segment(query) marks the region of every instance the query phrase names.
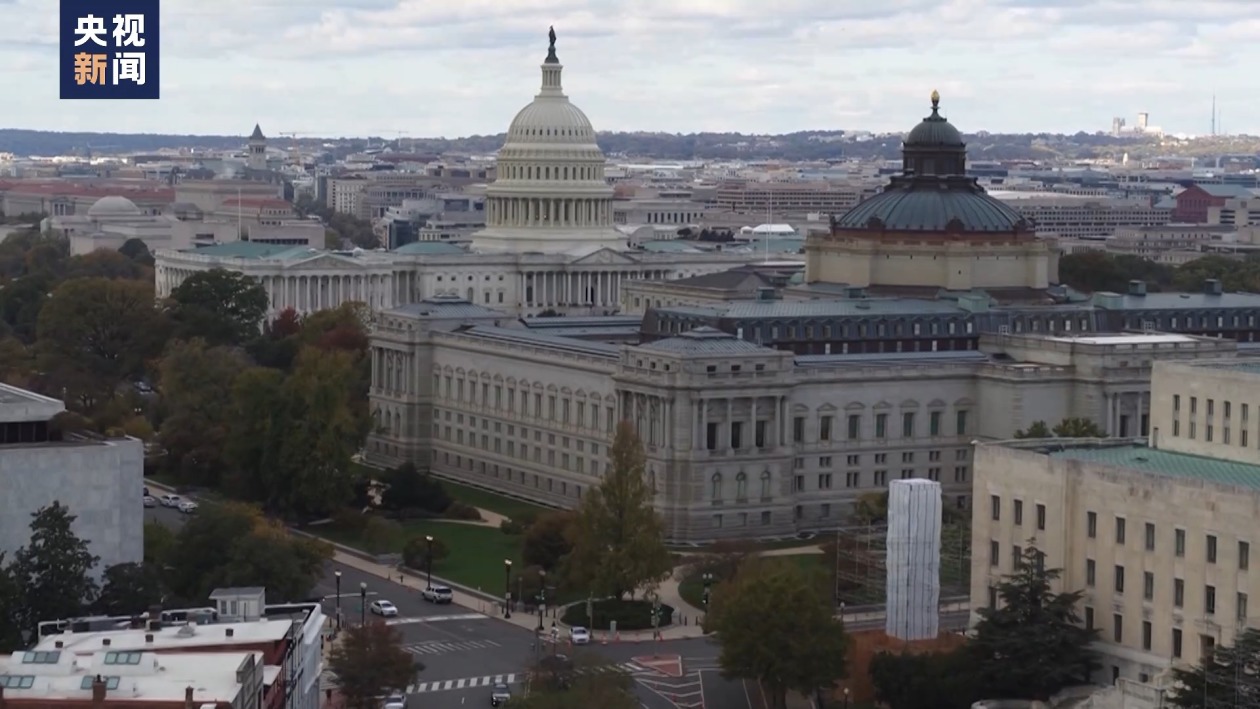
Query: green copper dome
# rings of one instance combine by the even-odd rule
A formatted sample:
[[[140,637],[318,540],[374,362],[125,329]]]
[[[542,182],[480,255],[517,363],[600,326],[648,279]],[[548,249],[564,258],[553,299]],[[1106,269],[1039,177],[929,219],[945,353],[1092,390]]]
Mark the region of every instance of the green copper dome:
[[[933,91],[931,113],[909,132],[904,141],[904,145],[923,148],[932,147],[965,147],[961,133],[944,117],[939,114],[939,105],[940,97],[938,92]]]

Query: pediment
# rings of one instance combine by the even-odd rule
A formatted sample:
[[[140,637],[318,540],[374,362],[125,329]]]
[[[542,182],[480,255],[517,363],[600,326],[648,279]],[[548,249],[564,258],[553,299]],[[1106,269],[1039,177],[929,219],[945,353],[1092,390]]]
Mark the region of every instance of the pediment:
[[[325,270],[332,269],[343,270],[347,268],[357,268],[363,265],[353,260],[344,258],[329,254],[321,254],[290,265],[286,270],[293,271]]]
[[[636,264],[636,261],[622,254],[607,248],[603,248],[571,261],[569,265],[627,265]]]

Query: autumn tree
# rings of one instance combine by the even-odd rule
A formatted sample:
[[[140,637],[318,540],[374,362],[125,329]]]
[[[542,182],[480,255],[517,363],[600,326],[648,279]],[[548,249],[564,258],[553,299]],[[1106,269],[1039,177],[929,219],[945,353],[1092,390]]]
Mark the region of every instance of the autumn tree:
[[[219,484],[225,469],[224,452],[232,419],[232,403],[233,381],[248,363],[237,351],[223,347],[209,347],[201,338],[188,341],[175,341],[168,347],[159,367],[159,376],[163,416],[158,437],[168,453],[165,459],[167,468],[185,482],[213,486]]]
[[[121,563],[106,568],[103,575],[101,590],[92,607],[94,612],[105,615],[122,615],[142,613],[152,606],[162,602],[163,594],[161,571],[157,566],[147,563]]]
[[[598,595],[620,598],[644,587],[653,588],[672,571],[672,560],[664,542],[664,522],[652,506],[654,493],[646,479],[646,459],[640,439],[632,424],[622,421],[618,426],[609,456],[609,466],[599,485],[585,495],[578,510],[573,530],[573,548],[569,555],[567,571],[575,585]]]
[[[91,573],[100,559],[89,551],[88,542],[78,537],[72,529],[76,516],[55,500],[51,505],[41,508],[32,514],[30,526],[31,535],[28,544],[18,549],[8,572],[20,590],[21,600],[17,615],[18,627],[34,636],[40,622],[75,617],[81,614],[96,595],[97,585]]]
[[[65,265],[64,279],[68,280],[80,278],[133,279],[151,277],[151,270],[139,264],[116,251],[105,249],[101,249],[89,253],[71,257]]]
[[[171,292],[169,309],[175,326],[175,336],[184,339],[200,337],[212,345],[239,345],[257,337],[269,306],[269,298],[263,286],[251,277],[218,268],[192,274]]]
[[[1022,552],[1019,567],[998,585],[997,591],[1000,602],[995,606],[976,609],[980,618],[968,647],[977,674],[979,685],[988,696],[1046,701],[1063,687],[1087,683],[1090,672],[1098,667],[1095,651],[1090,648],[1099,631],[1082,626],[1076,608],[1083,595],[1081,591],[1054,593],[1051,585],[1061,574],[1061,570],[1046,568],[1043,553],[1031,544]]]
[[[853,518],[855,523],[863,525],[879,524],[887,520],[888,514],[888,491],[884,491],[863,493],[858,499],[854,507]]]
[[[819,592],[819,585],[796,565],[776,560],[749,559],[733,581],[720,584],[715,590],[705,629],[716,633],[721,646],[719,664],[725,677],[758,681],[765,689],[771,709],[785,709],[789,691],[811,696],[821,688],[828,688],[845,676],[848,641],[842,621],[835,618],[831,599]]]
[[[553,655],[542,655],[527,671],[528,690],[523,697],[514,697],[510,706],[522,709],[588,709],[595,707],[602,709],[640,709],[641,704],[635,693],[635,683],[632,677],[599,656],[584,654],[572,659]]]
[[[360,447],[368,431],[366,417],[362,416],[357,400],[354,357],[348,353],[307,348],[300,355],[294,371],[282,385],[276,412],[285,425],[280,431],[273,426],[272,438],[259,473],[265,492],[265,507],[292,518],[311,518],[339,508],[351,494],[354,480],[350,460]]]
[[[139,281],[88,278],[68,281],[57,287],[40,310],[37,327],[37,353],[41,367],[67,389],[68,396],[86,408],[112,398],[118,386],[142,377],[147,361],[159,353],[164,342],[165,322],[154,306],[153,284]]]
[[[522,539],[522,559],[527,565],[540,567],[549,573],[559,570],[573,548],[577,516],[571,510],[556,510],[542,513],[525,532]]]
[[[381,696],[395,691],[403,692],[414,683],[418,675],[424,668],[404,646],[404,636],[399,629],[378,621],[363,625],[347,627],[328,655],[328,666],[336,678],[336,682],[347,707],[351,709],[377,709]]]

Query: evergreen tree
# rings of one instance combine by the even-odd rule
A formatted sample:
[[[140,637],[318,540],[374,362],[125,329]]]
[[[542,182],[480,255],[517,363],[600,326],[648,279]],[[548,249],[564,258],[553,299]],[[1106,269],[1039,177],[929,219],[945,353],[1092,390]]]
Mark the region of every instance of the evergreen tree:
[[[653,586],[668,576],[672,569],[672,561],[664,542],[664,523],[653,507],[653,491],[646,479],[646,459],[641,441],[630,422],[620,422],[610,453],[609,466],[599,486],[585,494],[574,527],[574,547],[568,556],[568,572],[575,585],[598,595],[620,598],[641,588]]]
[[[1045,569],[1044,554],[1030,544],[1023,553],[1019,567],[998,586],[999,607],[978,609],[981,620],[977,625],[969,649],[976,666],[980,686],[987,696],[1045,701],[1063,687],[1086,682],[1091,672],[1099,666],[1090,645],[1097,635],[1097,629],[1084,629],[1075,609],[1082,596],[1082,591],[1055,593],[1051,584],[1061,576],[1061,569]]]
[[[1174,668],[1174,682],[1166,697],[1169,704],[1180,709],[1210,709],[1260,706],[1260,640],[1260,630],[1248,628],[1236,638],[1233,647],[1217,645],[1211,655],[1196,666],[1188,669]]]
[[[100,559],[88,551],[88,543],[77,536],[71,528],[76,517],[55,500],[52,505],[40,509],[32,514],[30,542],[16,552],[9,573],[21,592],[21,601],[17,614],[18,627],[23,631],[35,634],[40,622],[65,619],[81,615],[96,596],[97,586],[91,572]]]

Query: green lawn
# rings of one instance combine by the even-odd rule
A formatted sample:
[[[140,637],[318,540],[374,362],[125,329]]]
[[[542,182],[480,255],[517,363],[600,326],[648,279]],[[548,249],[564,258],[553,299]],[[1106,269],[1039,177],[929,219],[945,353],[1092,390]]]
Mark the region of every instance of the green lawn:
[[[510,518],[523,513],[536,514],[547,509],[534,503],[501,495],[485,490],[471,487],[443,480],[441,484],[453,498],[465,504],[494,512]]]
[[[681,580],[679,586],[679,593],[683,600],[695,608],[703,611],[703,586],[702,571],[693,571]],[[766,557],[767,560],[776,560],[786,563],[796,564],[806,573],[822,568],[823,555],[807,553],[780,556]]]

